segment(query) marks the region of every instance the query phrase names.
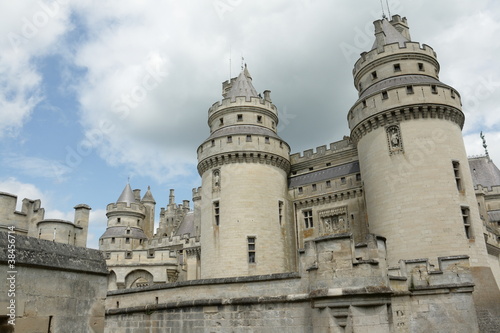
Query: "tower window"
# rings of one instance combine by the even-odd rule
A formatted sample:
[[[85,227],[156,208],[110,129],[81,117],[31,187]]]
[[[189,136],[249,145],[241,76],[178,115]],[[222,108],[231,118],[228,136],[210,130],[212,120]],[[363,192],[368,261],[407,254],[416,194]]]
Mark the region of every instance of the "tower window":
[[[227,143],[232,143],[232,136],[227,136]]]
[[[312,191],[316,191],[317,189],[317,185],[316,184],[312,184]]]
[[[237,114],[237,121],[240,121],[238,122],[243,121],[243,115],[241,114]]]
[[[115,238],[113,238],[115,237],[111,238],[111,243],[114,244],[115,242]]]
[[[275,129],[275,123],[276,122],[272,121],[272,129]]]
[[[218,227],[219,226],[220,220],[220,212],[219,201],[215,201],[213,204],[214,212],[214,217],[215,223]]]
[[[378,75],[377,77],[377,72],[375,71],[374,70],[371,74],[371,76],[373,80],[377,79]]]
[[[268,144],[270,143],[270,138],[269,137],[265,137],[265,143]]]
[[[467,207],[461,207],[462,218],[463,220],[465,231],[465,232],[467,239],[471,239],[472,237],[471,225],[470,223],[469,208]]]
[[[279,201],[278,204],[279,222],[280,226],[282,224],[283,214],[283,205],[284,205],[283,201]]]
[[[358,87],[360,91],[364,88],[363,87],[362,83],[360,83],[359,82]]]
[[[130,234],[130,230],[128,230],[130,229],[126,230],[126,234]]]
[[[341,177],[341,184],[346,184],[346,177]]]
[[[382,94],[382,99],[388,99],[388,95],[387,91],[383,91]]]
[[[211,140],[211,146],[214,147],[215,145],[215,140]]]
[[[303,193],[303,188],[301,187],[298,188],[298,193],[301,194]]]
[[[451,90],[451,97],[454,98],[455,98],[455,92],[452,88]]]
[[[401,71],[401,67],[399,63],[395,64],[394,65],[394,72],[399,72]]]
[[[222,117],[220,118],[219,119],[219,124],[220,126],[224,125],[224,121]]]
[[[117,218],[117,223],[120,223],[121,222],[121,218]]]
[[[246,142],[251,142],[252,140],[252,136],[251,135],[247,135],[246,138]]]
[[[362,174],[358,173],[356,175],[356,181],[361,181],[361,175]]]
[[[306,210],[308,211],[303,211],[304,220],[305,228],[312,228],[313,226],[313,221],[312,210]]]
[[[247,238],[248,246],[248,262],[251,263],[255,263],[256,261],[256,238],[254,237],[249,237]]]
[[[132,251],[126,251],[125,256],[126,259],[131,259],[132,257]]]
[[[425,71],[424,64],[422,63],[418,63],[418,67],[419,71]]]
[[[413,86],[407,86],[406,89],[407,94],[412,94],[414,93]]]
[[[125,241],[126,244],[130,244],[130,238],[126,238]]]
[[[460,192],[462,189],[462,184],[460,174],[460,165],[458,161],[452,161],[453,170],[457,188]]]
[[[137,219],[137,224],[139,227],[140,223],[140,219]]]
[[[431,85],[431,91],[433,94],[437,94],[438,93],[437,88],[437,86],[435,85]]]
[[[366,100],[363,100],[362,103],[363,108],[367,107],[367,104]]]
[[[281,149],[282,147],[283,149],[283,143],[281,140],[279,145]]]
[[[262,123],[262,116],[258,115],[257,116],[257,123]]]
[[[326,187],[329,188],[331,187],[331,182],[332,181],[328,180],[326,182]]]

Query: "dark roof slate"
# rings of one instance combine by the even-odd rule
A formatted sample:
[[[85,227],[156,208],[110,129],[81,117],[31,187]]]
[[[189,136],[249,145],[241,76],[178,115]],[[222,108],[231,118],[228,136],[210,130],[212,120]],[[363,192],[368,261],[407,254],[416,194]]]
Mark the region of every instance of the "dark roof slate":
[[[297,187],[317,182],[324,181],[329,179],[341,177],[346,175],[360,172],[359,161],[356,161],[345,164],[331,167],[326,169],[310,172],[306,174],[293,177],[289,178],[289,188]]]

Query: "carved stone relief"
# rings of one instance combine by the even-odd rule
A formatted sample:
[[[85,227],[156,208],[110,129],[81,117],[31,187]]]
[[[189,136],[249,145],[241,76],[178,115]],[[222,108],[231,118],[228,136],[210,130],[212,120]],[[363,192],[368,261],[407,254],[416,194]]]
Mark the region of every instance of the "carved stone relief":
[[[399,125],[392,125],[387,127],[386,126],[386,130],[389,152],[390,156],[391,155],[399,153],[404,153],[403,147],[403,143],[402,139],[401,132]]]
[[[213,191],[217,191],[220,190],[221,184],[220,169],[215,169],[213,172],[212,178],[213,180]]]
[[[318,212],[321,223],[321,233],[324,235],[345,233],[350,231],[350,224],[347,217],[347,206],[343,206]]]

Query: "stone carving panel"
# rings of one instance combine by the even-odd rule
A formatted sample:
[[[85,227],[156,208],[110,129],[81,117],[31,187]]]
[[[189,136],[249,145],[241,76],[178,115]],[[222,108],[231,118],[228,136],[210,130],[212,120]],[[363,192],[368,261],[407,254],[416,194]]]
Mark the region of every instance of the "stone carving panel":
[[[386,127],[386,131],[389,151],[390,156],[391,155],[404,152],[403,147],[403,143],[402,139],[401,132],[399,125],[393,125]]]
[[[341,206],[343,207],[338,207],[321,211],[318,212],[321,223],[321,233],[324,235],[345,233],[350,231],[350,224],[347,217],[347,206]]]

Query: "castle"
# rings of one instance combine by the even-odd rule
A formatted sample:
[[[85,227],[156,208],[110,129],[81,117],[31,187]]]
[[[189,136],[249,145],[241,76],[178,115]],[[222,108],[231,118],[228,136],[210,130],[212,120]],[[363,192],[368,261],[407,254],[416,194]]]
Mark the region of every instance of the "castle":
[[[155,231],[156,202],[150,189],[143,195],[128,184],[116,201],[107,206],[108,226],[98,242],[109,270],[105,303],[105,332],[272,332],[497,332],[500,328],[500,171],[487,155],[467,158],[461,131],[465,121],[461,106],[461,96],[455,89],[439,80],[440,67],[434,49],[411,40],[407,19],[396,16],[375,21],[375,41],[371,50],[363,53],[353,68],[354,83],[360,97],[346,114],[351,134],[329,145],[293,154],[289,145],[277,134],[278,112],[267,89],[260,95],[253,86],[253,79],[246,65],[238,76],[222,84],[222,102],[215,102],[208,110],[209,136],[197,149],[201,187],[193,189],[193,210],[188,199],[177,205],[171,189],[168,206],[160,208],[159,228]],[[58,236],[39,229],[36,237],[66,243],[72,236]],[[88,206],[77,206],[77,215],[88,211]]]

